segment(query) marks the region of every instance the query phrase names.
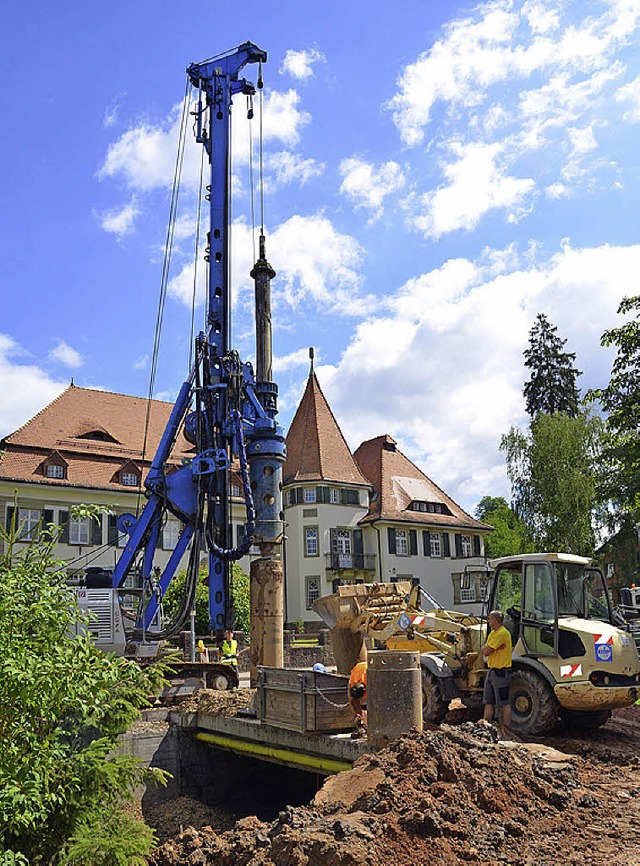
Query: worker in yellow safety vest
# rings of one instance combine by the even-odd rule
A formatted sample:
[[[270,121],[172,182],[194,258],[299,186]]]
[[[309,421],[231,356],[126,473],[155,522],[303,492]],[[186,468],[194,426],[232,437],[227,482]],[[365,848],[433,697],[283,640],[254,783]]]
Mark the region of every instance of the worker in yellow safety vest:
[[[237,668],[237,659],[238,643],[232,630],[228,629],[225,633],[224,639],[222,643],[221,650],[222,657],[221,662]]]

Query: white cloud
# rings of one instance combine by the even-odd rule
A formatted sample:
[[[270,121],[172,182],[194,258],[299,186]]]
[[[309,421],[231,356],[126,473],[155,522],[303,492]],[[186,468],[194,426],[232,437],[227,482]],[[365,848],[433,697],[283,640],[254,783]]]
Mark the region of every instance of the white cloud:
[[[132,231],[134,219],[140,215],[142,207],[141,195],[171,187],[173,181],[181,120],[182,104],[177,104],[163,120],[156,123],[144,122],[131,127],[109,146],[107,154],[98,172],[98,177],[121,180],[129,190],[134,191],[138,197],[132,198],[128,205],[101,216],[102,227],[120,237]],[[267,150],[271,146],[293,148],[299,144],[302,129],[311,121],[311,114],[300,107],[300,96],[293,88],[286,91],[269,91],[264,100],[263,129],[263,142],[267,149],[265,154],[265,186],[272,190],[282,184],[296,182],[303,184],[324,170],[324,166],[294,153],[281,152],[274,154]],[[237,97],[232,119],[233,166],[242,167],[248,164],[250,151],[250,122],[257,136],[257,122],[248,120],[242,97]],[[182,187],[193,192],[199,189],[202,147],[196,143],[188,124],[182,172]],[[238,176],[233,177],[234,191],[243,192],[243,186]],[[205,167],[205,179],[209,172]]]
[[[13,358],[28,354],[8,335],[0,334],[0,386],[3,398],[0,404],[0,436],[7,435],[17,429],[56,397],[67,387],[68,383],[54,380],[43,370],[35,364],[18,364]]]
[[[265,161],[267,169],[275,175],[275,186],[279,187],[297,182],[302,186],[314,177],[321,175],[326,167],[324,163],[318,163],[313,159],[304,159],[298,154],[287,151],[280,151],[266,157]]]
[[[621,103],[629,103],[629,108],[623,113],[623,120],[635,123],[640,122],[640,75],[619,89],[615,96],[616,100]]]
[[[79,368],[84,363],[80,354],[63,340],[60,340],[56,346],[49,352],[49,358],[57,361],[73,369]]]
[[[382,215],[384,199],[389,195],[401,189],[405,183],[405,176],[400,166],[395,161],[389,161],[381,165],[376,169],[374,165],[357,156],[341,160],[340,173],[343,179],[340,189],[353,203],[356,208],[364,208],[370,210],[372,221]]]
[[[633,80],[622,85],[632,65],[626,62],[631,40],[637,37],[640,8],[635,0],[605,3],[545,0],[498,0],[478,5],[473,12],[444,26],[441,38],[402,71],[395,96],[387,103],[403,141],[412,147],[424,141],[430,122],[434,127],[425,177],[432,178],[434,151],[445,182],[424,190],[418,167],[421,154],[413,156],[412,195],[406,199],[410,223],[434,238],[458,228],[474,228],[484,214],[496,209],[505,210],[508,223],[520,219],[545,197],[549,200],[559,192],[568,197],[578,188],[590,191],[612,183],[607,176],[615,168],[614,161],[600,154],[601,141],[611,144],[611,127],[620,121],[615,100],[628,106],[622,117],[628,123],[640,118],[640,85]],[[469,199],[463,190],[470,183]],[[530,169],[534,159],[537,171]]]
[[[100,222],[103,229],[108,232],[115,234],[118,240],[133,232],[135,219],[140,215],[140,210],[135,200],[133,198],[129,203],[122,208],[106,212],[100,216]]]
[[[147,353],[136,360],[133,365],[133,369],[138,370],[142,370],[147,369],[149,362],[149,357]]]
[[[117,95],[105,109],[103,117],[103,125],[105,128],[109,128],[117,124],[122,100],[126,97],[126,93],[121,93]]]
[[[303,80],[313,76],[313,64],[319,61],[325,61],[325,57],[319,49],[313,47],[310,49],[297,50],[290,49],[286,52],[281,66],[279,70],[281,74],[288,73],[294,78]]]
[[[299,349],[282,356],[275,356],[273,359],[273,369],[274,373],[280,373],[300,366],[308,368],[310,364],[309,351],[309,347]],[[318,359],[316,352],[316,362]]]
[[[455,161],[443,164],[443,172],[449,184],[419,196],[418,200],[411,198],[407,202],[412,214],[410,221],[427,236],[438,238],[443,234],[460,228],[473,229],[484,214],[494,209],[507,209],[510,220],[515,221],[524,211],[528,196],[535,185],[531,178],[518,178],[508,174],[502,163],[503,148],[498,143],[490,144],[477,143],[464,146],[454,142],[450,147]]]
[[[506,81],[533,81],[534,73],[552,77],[557,73],[588,77],[608,67],[613,52],[621,46],[637,26],[640,13],[636,3],[626,4],[609,3],[593,9],[601,15],[586,15],[583,5],[576,3],[563,6],[528,2],[521,4],[506,0],[479,5],[475,14],[453,21],[445,27],[443,37],[405,68],[398,81],[398,91],[388,104],[403,140],[413,146],[422,141],[436,103],[440,102],[454,110],[458,107],[470,108],[486,101],[493,86]],[[577,19],[575,23],[567,16],[574,11]],[[568,17],[564,22],[559,19],[562,12]]]
[[[526,375],[522,357],[535,316],[543,311],[556,326],[569,351],[577,352],[577,366],[585,372],[579,381],[583,388],[607,384],[612,353],[599,347],[601,331],[618,323],[616,309],[622,296],[636,293],[635,275],[640,267],[640,246],[574,249],[567,243],[555,256],[536,265],[532,263],[496,275],[495,261],[515,261],[514,251],[485,251],[482,263],[457,258],[403,285],[391,298],[385,315],[373,315],[358,325],[338,364],[318,370],[324,390],[351,446],[355,448],[364,439],[389,432],[434,480],[469,508],[484,494],[509,495],[503,458],[498,449],[501,435],[526,420],[522,390]]]
[[[373,298],[361,296],[361,265],[363,250],[353,237],[337,231],[328,218],[321,214],[308,216],[294,215],[267,235],[267,256],[277,264],[277,280],[273,292],[273,304],[283,304],[295,310],[302,302],[320,303],[326,312],[336,312],[348,315],[358,315],[375,305]],[[232,227],[232,261],[231,266],[233,307],[247,292],[253,292],[253,283],[249,276],[255,260],[254,241],[250,228],[244,220],[236,220]],[[168,292],[175,299],[190,307],[192,302],[194,274],[194,263],[189,263],[169,282]],[[200,267],[196,295],[198,304],[202,303],[206,294],[204,269]]]
[[[129,129],[109,147],[105,160],[98,173],[99,177],[121,178],[129,189],[145,192],[170,185],[173,177],[178,143],[182,105],[178,104],[171,111],[166,119],[157,124],[141,123]],[[199,176],[200,153],[192,136],[188,136],[186,144],[184,174],[187,181],[195,186]]]

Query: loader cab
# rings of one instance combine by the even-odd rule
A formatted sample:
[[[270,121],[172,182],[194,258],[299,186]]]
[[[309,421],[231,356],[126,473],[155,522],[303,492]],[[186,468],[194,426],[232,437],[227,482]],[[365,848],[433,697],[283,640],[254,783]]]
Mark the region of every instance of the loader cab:
[[[489,600],[489,609],[500,609],[504,615],[504,624],[511,634],[514,645],[521,639],[525,655],[534,656],[557,656],[560,636],[559,622],[568,618],[593,619],[613,624],[612,606],[602,572],[590,566],[591,559],[565,554],[528,554],[521,557],[511,557],[494,561],[495,574]]]

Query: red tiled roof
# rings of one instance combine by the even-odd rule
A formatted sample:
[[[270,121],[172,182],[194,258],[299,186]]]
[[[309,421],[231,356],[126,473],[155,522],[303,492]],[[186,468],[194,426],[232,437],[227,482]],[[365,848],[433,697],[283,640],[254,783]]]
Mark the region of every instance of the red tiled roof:
[[[118,483],[117,472],[128,464],[142,469],[142,453],[148,401],[143,398],[71,386],[23,426],[3,440],[4,455],[0,460],[0,479],[20,480],[64,486],[78,486],[130,490],[135,489]],[[152,400],[149,409],[149,421],[143,473],[145,474],[158,446],[173,407],[172,403]],[[66,479],[47,478],[41,465],[54,450],[67,464]],[[178,464],[183,456],[193,455],[192,447],[180,433],[171,455],[171,463]],[[81,436],[94,432],[101,433],[107,442]]]
[[[394,439],[387,434],[362,443],[353,456],[363,474],[369,479],[374,489],[368,514],[359,522],[364,523],[379,520],[402,521],[434,526],[471,528],[479,530],[491,531],[491,527],[475,519],[468,514],[399,450]],[[445,506],[451,514],[441,514],[409,510],[412,500],[439,503]]]
[[[330,481],[370,486],[356,464],[337,422],[322,392],[315,374],[312,370],[309,376],[304,394],[293,419],[286,439],[287,449],[287,457],[284,467],[283,484],[308,481]]]

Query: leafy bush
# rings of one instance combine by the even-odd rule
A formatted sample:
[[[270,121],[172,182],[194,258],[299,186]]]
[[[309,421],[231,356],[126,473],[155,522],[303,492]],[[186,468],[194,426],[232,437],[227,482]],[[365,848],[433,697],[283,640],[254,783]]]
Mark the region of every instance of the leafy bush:
[[[136,786],[158,776],[128,756],[114,754],[117,737],[129,727],[158,686],[163,672],[158,665],[142,670],[134,663],[100,652],[87,636],[70,636],[80,617],[73,593],[65,585],[65,573],[52,554],[56,534],[53,528],[40,533],[39,539],[26,545],[16,543],[16,527],[8,533],[0,530],[4,551],[0,558],[0,784],[0,836],[1,866],[78,863],[77,848],[82,844],[83,866],[142,862],[152,845],[153,833],[140,821],[122,816],[121,808]]]
[[[231,587],[235,617],[235,627],[248,635],[250,624],[249,577],[236,562],[232,564]],[[200,568],[196,590],[195,605],[196,612],[195,623],[196,634],[204,635],[209,633],[209,600],[207,580],[207,567],[205,563]],[[186,570],[182,570],[173,580],[166,591],[163,603],[166,615],[171,618],[177,614],[184,591],[186,579]]]

